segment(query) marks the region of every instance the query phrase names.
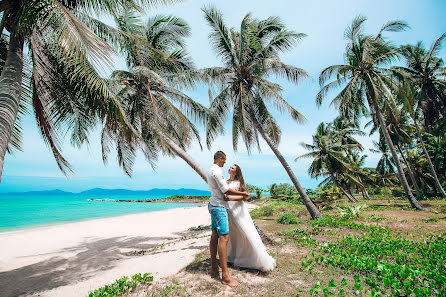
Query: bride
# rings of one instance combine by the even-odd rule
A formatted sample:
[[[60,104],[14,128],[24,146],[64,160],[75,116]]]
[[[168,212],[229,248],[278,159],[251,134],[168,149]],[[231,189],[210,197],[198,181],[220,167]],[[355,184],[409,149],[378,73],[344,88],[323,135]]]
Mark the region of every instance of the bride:
[[[228,202],[228,217],[230,234],[229,239],[227,256],[228,262],[232,263],[236,266],[240,267],[256,269],[263,271],[270,271],[274,269],[276,264],[275,259],[269,255],[256,229],[246,206],[243,200],[244,196],[225,195]],[[242,191],[247,191],[240,167],[235,164],[229,168],[228,172],[230,176],[228,184],[231,189]]]

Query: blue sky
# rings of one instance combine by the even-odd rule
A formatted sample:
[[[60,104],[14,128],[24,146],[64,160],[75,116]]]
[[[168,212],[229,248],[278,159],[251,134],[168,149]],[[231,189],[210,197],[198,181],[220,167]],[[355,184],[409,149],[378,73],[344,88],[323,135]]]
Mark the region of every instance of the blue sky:
[[[303,125],[296,124],[287,116],[276,114],[282,130],[282,140],[280,148],[304,187],[314,187],[319,183],[306,175],[310,160],[294,162],[294,158],[304,152],[300,146],[300,142],[311,142],[311,137],[320,121],[331,121],[338,113],[329,104],[330,95],[319,109],[315,104],[315,97],[319,88],[317,79],[321,70],[330,65],[343,63],[344,44],[343,33],[354,17],[360,14],[367,16],[366,30],[371,33],[377,32],[382,24],[390,20],[401,19],[407,21],[411,27],[409,31],[387,34],[397,44],[414,44],[421,39],[427,47],[446,30],[446,20],[444,16],[446,0],[396,0],[354,1],[344,0],[332,1],[326,0],[304,1],[201,1],[195,0],[147,11],[147,16],[155,14],[173,14],[186,20],[192,28],[192,35],[188,40],[188,49],[197,67],[215,66],[221,63],[212,50],[207,39],[209,30],[200,8],[208,4],[213,4],[222,12],[228,26],[237,28],[245,14],[251,12],[255,18],[265,18],[272,15],[280,16],[289,29],[307,34],[306,38],[291,51],[281,56],[285,62],[305,69],[312,77],[301,82],[298,86],[283,82],[285,98],[308,119]],[[135,163],[133,178],[127,177],[117,165],[115,156],[111,157],[108,165],[104,165],[101,158],[99,128],[90,135],[90,144],[78,149],[70,146],[68,136],[63,146],[63,152],[76,171],[67,178],[59,171],[57,165],[36,128],[35,119],[30,115],[24,118],[24,151],[6,156],[0,192],[59,189],[77,192],[94,187],[138,189],[163,188],[207,188],[199,176],[180,159],[160,157],[156,171],[152,169],[140,154]],[[196,143],[189,152],[195,158],[207,169],[212,162],[213,151],[223,150],[228,154],[226,169],[233,163],[239,164],[243,170],[246,182],[265,187],[273,183],[288,182],[288,177],[280,164],[265,143],[261,143],[262,153],[254,151],[249,156],[241,144],[237,153],[233,153],[229,125],[227,133],[216,140],[211,149],[201,151]],[[375,166],[379,156],[368,151],[375,136],[359,138],[368,156],[366,166]],[[207,89],[203,87],[185,92],[201,103],[208,105]],[[115,69],[125,69],[125,64],[120,56],[115,58]],[[442,49],[440,56],[446,58],[446,50]]]

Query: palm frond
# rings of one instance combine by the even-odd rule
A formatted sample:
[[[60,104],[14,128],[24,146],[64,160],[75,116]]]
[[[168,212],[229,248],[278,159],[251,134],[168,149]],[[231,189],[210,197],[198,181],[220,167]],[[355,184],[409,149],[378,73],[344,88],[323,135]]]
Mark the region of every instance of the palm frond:
[[[228,29],[224,23],[222,15],[215,7],[210,6],[202,8],[202,10],[205,14],[205,17],[212,30],[209,36],[210,41],[217,55],[222,57],[226,63],[230,61],[235,62],[237,56],[233,50]]]

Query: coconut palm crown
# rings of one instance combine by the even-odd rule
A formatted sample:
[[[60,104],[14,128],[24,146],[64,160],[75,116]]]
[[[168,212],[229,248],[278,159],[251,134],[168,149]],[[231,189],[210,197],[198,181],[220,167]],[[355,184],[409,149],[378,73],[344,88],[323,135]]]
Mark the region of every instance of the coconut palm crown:
[[[346,117],[354,118],[370,114],[374,122],[380,127],[393,158],[398,172],[398,177],[409,201],[413,207],[419,210],[423,209],[412,193],[409,186],[385,123],[382,111],[395,103],[392,89],[396,89],[395,82],[392,75],[392,70],[388,67],[398,56],[398,51],[391,43],[384,38],[383,33],[390,31],[400,31],[405,29],[409,26],[403,21],[392,21],[384,24],[376,36],[365,34],[363,30],[363,25],[366,20],[364,16],[357,16],[346,30],[344,35],[347,40],[345,56],[346,64],[329,66],[322,71],[319,78],[321,89],[316,96],[316,102],[320,105],[328,92],[336,88],[342,87],[341,92],[335,96],[331,103],[339,109],[341,114]],[[329,82],[332,77],[336,78]]]
[[[193,66],[184,47],[184,38],[190,35],[190,28],[183,19],[172,16],[163,16],[159,15],[149,18],[147,22],[143,24],[138,13],[133,10],[123,10],[116,18],[119,27],[122,31],[139,37],[136,42],[127,45],[127,61],[130,71],[119,70],[113,72],[110,83],[125,111],[131,125],[139,132],[140,138],[136,138],[126,134],[114,120],[108,120],[105,124],[102,135],[103,160],[107,161],[111,145],[114,144],[117,150],[118,163],[130,177],[137,150],[141,149],[145,157],[154,168],[159,153],[182,158],[206,181],[206,171],[185,152],[195,138],[200,143],[199,133],[192,121],[204,123],[209,110],[169,84],[173,76],[184,70],[192,70]]]
[[[60,142],[65,130],[72,131],[71,143],[78,145],[86,141],[88,132],[100,120],[110,117],[122,123],[127,123],[123,110],[98,71],[111,65],[112,46],[116,47],[129,37],[122,34],[117,30],[91,17],[93,13],[98,16],[113,15],[115,11],[124,7],[139,7],[143,5],[162,4],[175,1],[163,0],[107,0],[103,1],[83,0],[0,0],[2,47],[6,49],[6,55],[0,59],[4,61],[0,79],[0,178],[2,173],[5,154],[8,145],[20,149],[20,123],[17,116],[27,108],[33,110],[43,138],[52,151],[60,170],[64,173],[71,171],[71,166],[61,154]],[[26,46],[28,50],[28,56],[23,53]],[[3,35],[4,29],[10,33]]]
[[[268,80],[272,75],[297,83],[303,78],[307,77],[307,73],[302,69],[287,64],[281,61],[279,54],[289,50],[306,35],[288,30],[278,17],[272,17],[262,20],[255,19],[249,13],[244,17],[238,30],[228,28],[224,23],[222,14],[213,7],[207,7],[202,10],[211,29],[209,40],[215,52],[223,60],[223,66],[207,68],[201,70],[202,79],[212,84],[210,92],[211,103],[210,107],[216,116],[212,120],[208,121],[206,134],[209,147],[216,136],[223,133],[223,124],[232,110],[232,138],[234,150],[237,150],[239,141],[241,137],[249,153],[254,145],[260,150],[259,139],[259,134],[267,143],[281,162],[299,193],[313,218],[320,217],[320,213],[308,197],[286,161],[277,149],[280,139],[281,131],[267,104],[270,104],[279,110],[288,114],[297,122],[303,122],[305,118],[282,97],[282,87],[278,84]],[[215,92],[214,86],[218,87]]]

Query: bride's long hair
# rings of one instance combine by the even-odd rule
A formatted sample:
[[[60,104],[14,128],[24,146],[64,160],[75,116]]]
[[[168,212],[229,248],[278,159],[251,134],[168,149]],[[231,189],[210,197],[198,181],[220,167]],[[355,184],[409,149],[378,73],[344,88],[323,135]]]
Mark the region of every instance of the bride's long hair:
[[[239,181],[240,185],[240,191],[247,191],[247,187],[244,180],[241,169],[237,164],[234,164],[235,168],[236,166],[235,180]]]

